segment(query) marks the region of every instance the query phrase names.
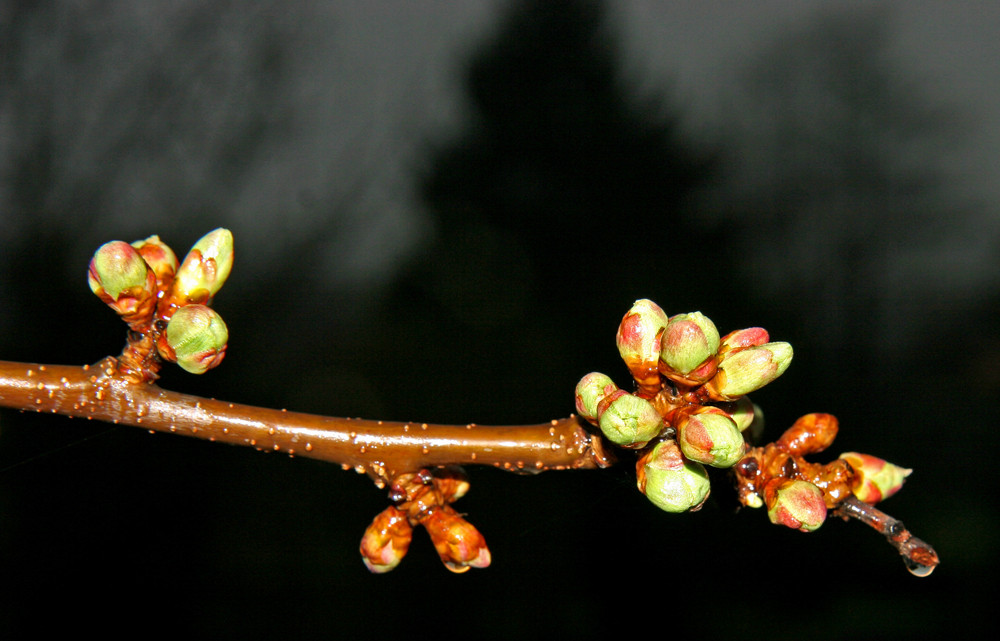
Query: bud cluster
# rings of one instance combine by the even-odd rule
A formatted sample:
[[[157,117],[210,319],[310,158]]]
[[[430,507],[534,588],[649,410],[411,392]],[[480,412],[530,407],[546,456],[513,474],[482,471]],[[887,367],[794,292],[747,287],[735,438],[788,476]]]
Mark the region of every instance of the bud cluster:
[[[812,413],[801,417],[773,443],[750,449],[739,463],[733,467],[738,496],[742,504],[751,507],[766,507],[771,522],[802,531],[813,531],[822,525],[829,510],[836,509],[848,496],[872,504],[897,492],[910,471],[873,456],[855,453],[846,453],[826,464],[810,463],[805,457],[825,450],[833,443],[838,431],[838,422],[831,414]]]
[[[395,503],[374,518],[362,538],[360,549],[363,562],[372,573],[385,573],[395,568],[408,551],[414,526],[422,526],[428,533],[434,546],[446,568],[455,573],[463,573],[470,569],[487,567],[491,561],[490,552],[478,530],[454,510],[449,504],[466,494],[469,484],[461,470],[456,467],[445,467],[433,471],[423,470],[398,476],[390,488],[390,497]]]
[[[600,429],[605,438],[620,447],[638,450],[637,481],[640,490],[657,506],[672,513],[699,509],[709,494],[709,480],[705,467],[729,468],[741,460],[747,449],[747,438],[758,432],[763,422],[758,408],[745,396],[781,376],[792,359],[792,348],[785,342],[771,342],[766,331],[760,328],[743,329],[721,336],[713,322],[699,311],[668,316],[656,303],[642,298],[624,315],[615,338],[618,349],[635,382],[634,391],[621,390],[607,375],[595,371],[583,377],[576,387],[576,408],[578,415]]]
[[[152,345],[162,359],[176,363],[189,372],[200,374],[218,365],[224,357],[228,339],[228,330],[222,318],[209,305],[229,275],[233,260],[233,238],[229,230],[219,228],[202,237],[179,264],[172,249],[155,236],[131,243],[112,241],[101,246],[95,253],[89,265],[88,282],[93,292],[120,315],[132,331],[131,347]],[[140,357],[131,361],[149,362]]]
[[[606,375],[595,371],[583,377],[576,387],[576,411],[581,418],[596,426],[607,440],[623,448],[637,450],[637,486],[656,505],[669,513],[699,510],[709,495],[709,478],[706,467],[732,468],[740,500],[745,506],[766,507],[770,521],[803,531],[813,531],[823,523],[828,512],[850,496],[872,503],[897,491],[910,471],[867,455],[848,453],[825,465],[810,463],[803,457],[823,451],[833,443],[838,427],[835,416],[814,413],[802,417],[774,443],[761,447],[750,447],[762,430],[763,420],[759,409],[747,396],[784,374],[794,353],[787,342],[773,342],[764,328],[752,327],[721,335],[712,321],[699,311],[669,316],[651,300],[636,301],[622,319],[615,339],[618,350],[634,380],[633,391],[621,389]]]

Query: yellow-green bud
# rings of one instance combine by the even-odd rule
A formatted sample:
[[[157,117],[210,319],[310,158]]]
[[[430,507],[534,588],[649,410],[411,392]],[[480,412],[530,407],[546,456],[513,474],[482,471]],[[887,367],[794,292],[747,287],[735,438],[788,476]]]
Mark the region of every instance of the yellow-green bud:
[[[172,289],[174,299],[181,303],[187,302],[206,303],[218,292],[230,274],[233,261],[233,237],[228,229],[219,228],[202,237],[191,249],[177,270]]]
[[[786,342],[773,342],[758,346],[754,346],[724,354],[720,360],[717,373],[704,387],[712,399],[723,401],[734,400],[756,390],[773,381],[785,371],[792,360],[793,352],[791,345]]]
[[[577,384],[575,392],[575,403],[577,414],[594,425],[598,424],[598,404],[607,396],[618,389],[614,382],[606,375],[599,372],[591,372],[583,377]]]
[[[88,283],[94,293],[100,296],[102,291],[113,301],[117,301],[123,294],[131,294],[136,290],[148,289],[148,266],[137,250],[124,241],[111,241],[101,246],[94,255],[90,263],[88,273]]]
[[[677,441],[684,456],[695,461],[718,468],[729,468],[741,459],[745,451],[745,442],[741,433],[733,419],[719,408],[705,407],[702,412],[689,415],[676,426],[678,431]]]
[[[840,455],[856,473],[852,487],[852,491],[856,498],[864,502],[872,504],[889,497],[899,491],[912,470],[895,465],[884,460],[870,455],[853,452],[848,452]]]
[[[657,443],[643,454],[637,462],[637,487],[655,505],[665,511],[675,513],[698,510],[704,503],[710,492],[710,482],[705,468],[699,463],[685,459],[675,440],[667,439]]]
[[[686,376],[716,354],[720,343],[720,338],[717,328],[711,320],[699,312],[675,315],[669,319],[661,340],[660,362],[665,374],[674,373]]]
[[[212,309],[204,305],[192,304],[180,308],[173,314],[165,330],[166,343],[169,348],[167,354],[163,353],[162,344],[158,344],[161,354],[168,360],[174,361],[185,370],[191,373],[200,374],[218,365],[224,357],[228,339],[228,330],[222,318]]]
[[[619,389],[604,398],[598,405],[598,424],[605,437],[619,446],[631,448],[638,448],[643,446],[660,433],[664,426],[662,418],[649,401]]]

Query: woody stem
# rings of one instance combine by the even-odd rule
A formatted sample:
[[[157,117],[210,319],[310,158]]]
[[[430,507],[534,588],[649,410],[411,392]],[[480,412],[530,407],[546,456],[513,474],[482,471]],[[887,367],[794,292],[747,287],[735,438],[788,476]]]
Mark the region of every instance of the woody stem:
[[[517,472],[533,473],[548,470],[601,468],[612,464],[600,437],[591,435],[574,416],[540,424],[511,426],[445,425],[338,418],[243,405],[168,391],[150,382],[138,383],[121,372],[116,359],[109,357],[92,366],[77,367],[0,361],[0,406],[78,417],[137,427],[333,462],[369,475],[382,488],[399,474],[433,466],[479,464]]]

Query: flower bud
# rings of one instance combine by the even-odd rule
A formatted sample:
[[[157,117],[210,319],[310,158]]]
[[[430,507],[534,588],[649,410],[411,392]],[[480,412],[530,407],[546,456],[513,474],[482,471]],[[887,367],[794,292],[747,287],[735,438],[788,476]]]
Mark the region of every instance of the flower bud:
[[[421,523],[429,533],[433,544],[446,568],[455,573],[464,573],[471,567],[484,568],[490,565],[491,556],[484,539],[477,529],[448,506],[437,506],[430,509],[427,517],[422,519]]]
[[[748,347],[739,351],[732,351],[722,356],[718,366],[718,372],[704,387],[710,398],[721,401],[733,400],[761,388],[775,379],[785,371],[792,360],[793,352],[791,345],[786,342],[773,342],[758,346]]]
[[[684,456],[694,461],[720,468],[729,468],[741,459],[745,451],[745,442],[741,433],[733,419],[720,409],[712,407],[703,407],[700,411],[686,416],[676,427],[678,431],[677,442]]]
[[[889,497],[899,491],[912,470],[895,465],[884,460],[870,455],[853,452],[848,452],[840,455],[856,473],[852,486],[852,492],[858,499],[866,503],[872,504]]]
[[[662,418],[651,403],[647,400],[619,389],[603,399],[598,406],[598,424],[605,437],[619,446],[633,448],[641,447],[660,433],[664,426]]]
[[[667,324],[667,316],[659,306],[647,299],[636,300],[630,311],[622,319],[616,337],[616,343],[620,354],[626,365],[639,385],[655,391],[659,389],[661,381],[658,366],[660,354],[661,335]]]
[[[228,229],[219,228],[202,237],[192,248],[177,270],[172,288],[172,296],[178,304],[192,303],[207,303],[220,289],[230,274],[233,260],[233,237]]]
[[[764,345],[769,341],[769,334],[765,329],[758,327],[752,327],[731,332],[722,338],[720,342],[719,355],[734,351],[738,351],[748,347]]]
[[[712,321],[699,312],[680,314],[670,318],[664,331],[661,341],[660,364],[661,370],[665,375],[676,374],[686,377],[716,354],[719,347],[719,333]]]
[[[832,414],[816,413],[811,413],[798,418],[793,425],[781,435],[776,444],[780,449],[794,456],[801,456],[821,452],[831,445],[838,432],[838,420]]]
[[[228,339],[228,330],[222,318],[212,309],[203,305],[192,304],[180,308],[173,314],[157,347],[161,355],[167,360],[174,361],[189,373],[200,374],[220,364],[224,357]]]
[[[111,241],[101,246],[95,253],[89,265],[88,274],[88,283],[93,292],[103,301],[110,306],[129,323],[140,323],[151,318],[156,299],[156,277],[138,251],[125,241]]]
[[[395,507],[391,506],[375,517],[368,527],[361,541],[360,550],[364,564],[373,573],[385,573],[395,568],[407,553],[412,537],[412,527],[403,513]]]
[[[643,454],[637,461],[637,487],[655,505],[664,511],[676,513],[699,510],[710,493],[710,483],[705,468],[699,463],[685,459],[675,440],[667,439],[659,442]]]
[[[161,285],[172,279],[178,267],[178,260],[172,249],[162,241],[156,234],[144,240],[132,242],[132,245],[139,253],[155,274],[158,281]]]
[[[598,425],[598,404],[607,396],[619,389],[607,375],[597,372],[591,372],[583,377],[576,386],[575,401],[577,414],[594,425]]]
[[[776,479],[765,486],[765,501],[768,507],[768,516],[772,523],[782,525],[805,532],[814,531],[822,525],[826,517],[827,509],[822,491],[814,484],[801,480],[784,480]]]
[[[749,398],[744,396],[734,401],[723,404],[726,412],[734,421],[741,432],[745,432],[748,428],[752,428],[751,435],[755,437],[758,436],[763,427],[763,413],[760,407],[753,403]]]

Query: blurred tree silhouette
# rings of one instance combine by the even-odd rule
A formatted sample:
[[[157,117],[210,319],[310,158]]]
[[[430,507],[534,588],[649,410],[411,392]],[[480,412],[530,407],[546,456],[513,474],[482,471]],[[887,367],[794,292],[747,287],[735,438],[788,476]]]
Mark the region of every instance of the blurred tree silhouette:
[[[891,20],[884,8],[852,11],[822,12],[813,22],[780,36],[746,65],[733,118],[740,128],[733,140],[729,182],[715,197],[725,200],[729,223],[738,229],[753,250],[744,253],[742,274],[761,295],[763,324],[772,316],[786,315],[792,340],[803,357],[816,358],[813,380],[800,382],[830,389],[848,371],[858,391],[888,376],[896,377],[905,349],[928,330],[929,310],[944,311],[954,300],[955,267],[948,257],[968,243],[964,221],[971,221],[970,198],[955,189],[947,160],[961,150],[962,113],[933,99],[893,56]],[[964,274],[971,286],[976,274]],[[857,352],[870,355],[859,362]]]
[[[569,411],[557,390],[570,390],[579,376],[600,364],[578,344],[595,339],[590,318],[600,319],[599,341],[612,345],[606,319],[618,319],[637,297],[658,297],[676,314],[685,301],[698,300],[706,283],[675,282],[668,274],[677,265],[692,265],[692,274],[705,267],[700,261],[708,241],[689,220],[688,198],[711,172],[712,154],[682,137],[677,117],[662,101],[635,95],[623,75],[620,54],[605,3],[588,0],[520,0],[511,6],[496,34],[475,53],[466,67],[465,86],[471,109],[468,125],[459,136],[433,144],[420,189],[437,223],[436,239],[398,288],[395,303],[412,311],[403,319],[411,346],[415,324],[423,327],[418,344],[444,347],[428,370],[446,372],[457,396],[475,380],[501,399],[514,399],[525,416],[504,416],[511,421]],[[451,402],[426,408],[433,417],[445,414],[459,421],[468,409]],[[406,407],[423,406],[422,391],[407,399]],[[404,360],[420,361],[421,356],[411,352]]]

